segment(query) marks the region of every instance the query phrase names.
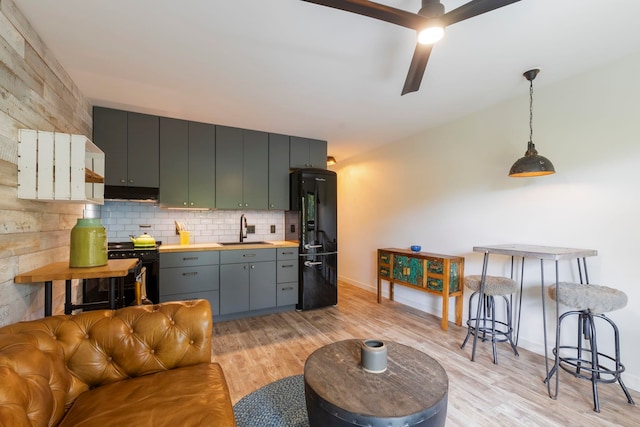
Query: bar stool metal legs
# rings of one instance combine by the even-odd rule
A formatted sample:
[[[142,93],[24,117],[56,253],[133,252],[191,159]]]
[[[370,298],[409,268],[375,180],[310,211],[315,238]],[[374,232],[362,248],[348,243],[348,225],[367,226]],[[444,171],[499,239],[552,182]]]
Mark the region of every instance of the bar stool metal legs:
[[[626,303],[626,295],[614,289],[596,285],[563,283],[559,283],[560,291],[560,302],[577,306],[580,310],[569,311],[561,315],[558,322],[558,337],[562,337],[561,330],[563,321],[573,316],[577,317],[578,325],[576,342],[568,345],[557,342],[553,352],[559,362],[549,373],[544,382],[549,382],[557,370],[558,366],[575,377],[591,381],[592,386],[593,405],[594,412],[600,412],[598,393],[598,383],[613,383],[618,382],[624,393],[629,404],[635,404],[621,377],[625,369],[620,359],[619,330],[613,321],[600,312],[613,310],[624,307]],[[605,354],[598,349],[597,330],[597,324],[612,327],[614,342],[614,355]],[[554,286],[549,289],[549,293],[552,299],[556,299],[556,290]],[[598,312],[593,311],[589,307],[594,307]]]
[[[486,276],[485,292],[482,298],[479,293],[481,276],[466,276],[465,285],[474,291],[469,298],[469,313],[467,323],[468,332],[460,348],[464,348],[470,337],[474,334],[474,340],[491,341],[492,345],[493,359],[494,364],[497,364],[497,349],[496,344],[500,342],[508,342],[516,356],[520,355],[513,340],[513,331],[511,305],[511,296],[518,287],[513,280],[504,277]],[[505,320],[497,320],[496,311],[496,301],[504,301],[506,316]],[[483,299],[477,303],[473,302],[474,297]],[[478,307],[475,314],[472,314],[472,307]]]

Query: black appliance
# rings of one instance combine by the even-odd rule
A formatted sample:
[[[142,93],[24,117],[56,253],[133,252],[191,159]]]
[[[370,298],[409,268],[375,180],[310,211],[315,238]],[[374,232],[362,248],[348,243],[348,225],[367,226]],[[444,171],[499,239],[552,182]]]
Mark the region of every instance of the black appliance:
[[[152,247],[135,248],[133,242],[108,242],[108,259],[117,259],[136,258],[140,260],[141,266],[136,273],[131,273],[126,276],[124,280],[124,303],[120,302],[120,306],[132,305],[135,301],[135,285],[136,281],[143,281],[143,287],[146,291],[143,299],[143,303],[155,303],[159,302],[158,274],[159,262],[159,255],[157,247],[162,242],[156,242],[156,246]],[[104,301],[108,299],[108,279],[85,279],[83,282],[83,303]]]
[[[337,258],[338,254],[337,235],[337,177],[335,172],[322,169],[300,169],[290,173],[290,183],[291,211],[286,212],[285,219],[286,239],[297,240],[299,244],[299,299],[296,309],[303,310],[318,308],[337,304]]]

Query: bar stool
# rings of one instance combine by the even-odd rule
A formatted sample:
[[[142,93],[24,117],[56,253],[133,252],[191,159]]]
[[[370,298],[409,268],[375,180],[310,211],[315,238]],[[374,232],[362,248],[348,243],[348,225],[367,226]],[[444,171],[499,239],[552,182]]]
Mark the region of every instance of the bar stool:
[[[558,297],[555,284],[549,287],[548,293],[551,299],[556,300],[565,306],[577,308],[561,315],[558,322],[557,337],[561,337],[561,327],[563,320],[571,316],[578,316],[578,329],[576,345],[562,345],[557,341],[553,352],[558,358],[558,366],[578,378],[590,380],[592,384],[594,407],[594,412],[600,412],[597,386],[598,382],[607,383],[618,382],[626,396],[629,404],[635,404],[620,376],[625,369],[620,359],[619,331],[614,322],[602,313],[613,311],[625,307],[627,303],[627,295],[622,291],[601,285],[558,282],[560,290]],[[614,336],[615,355],[611,356],[598,351],[595,319],[603,319],[602,324],[611,326]],[[557,368],[553,367],[545,381],[550,381]]]
[[[515,355],[519,356],[516,346],[513,341],[512,336],[513,329],[512,325],[511,302],[511,295],[519,290],[516,282],[510,278],[497,276],[485,276],[484,302],[480,305],[480,309],[472,318],[472,299],[479,294],[481,281],[481,275],[471,275],[465,277],[464,281],[466,287],[474,291],[469,298],[469,314],[467,322],[468,329],[467,334],[461,346],[463,348],[472,334],[477,336],[479,340],[486,341],[491,340],[493,353],[493,362],[497,365],[497,354],[496,343],[501,342],[508,342],[513,350]],[[495,297],[502,297],[505,303],[506,315],[506,320],[496,320]]]

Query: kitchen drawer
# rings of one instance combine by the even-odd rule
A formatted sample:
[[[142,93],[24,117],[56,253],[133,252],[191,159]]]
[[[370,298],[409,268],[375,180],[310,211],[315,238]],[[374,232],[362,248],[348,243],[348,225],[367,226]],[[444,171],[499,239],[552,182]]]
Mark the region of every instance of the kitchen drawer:
[[[284,248],[279,248],[277,251],[277,260],[290,260],[297,259],[299,254],[298,253],[298,248],[292,247],[288,247]]]
[[[293,260],[277,261],[277,283],[292,282],[298,282],[298,259]]]
[[[162,253],[160,254],[159,263],[160,268],[173,267],[180,267],[204,265],[215,265],[219,264],[219,251],[193,251],[189,252],[182,252]]]
[[[277,306],[284,306],[296,304],[298,303],[298,281],[294,282],[284,283],[279,283],[277,287]]]
[[[230,250],[220,251],[220,264],[247,263],[269,261],[276,261],[276,248],[272,249],[256,249],[252,250],[248,249],[238,250]]]
[[[215,265],[209,265],[207,266],[186,267],[178,268],[160,268],[159,295],[164,295],[204,291],[219,290],[219,266]]]
[[[187,293],[165,295],[160,297],[160,302],[175,301],[183,301],[197,299],[204,299],[208,300],[211,306],[213,316],[214,315],[220,315],[219,304],[219,291],[215,290],[216,291],[207,291]]]

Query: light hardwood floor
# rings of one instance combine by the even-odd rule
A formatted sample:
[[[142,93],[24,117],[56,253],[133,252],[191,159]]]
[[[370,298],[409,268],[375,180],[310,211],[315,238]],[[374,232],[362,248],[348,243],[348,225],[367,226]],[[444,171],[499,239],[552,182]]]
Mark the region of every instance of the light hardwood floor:
[[[475,362],[470,361],[470,344],[461,351],[460,346],[467,330],[450,323],[448,331],[441,331],[439,318],[395,302],[384,300],[382,305],[377,304],[375,294],[340,282],[338,306],[302,312],[293,312],[215,323],[213,338],[213,360],[221,364],[225,372],[234,404],[245,395],[271,382],[284,377],[303,373],[304,363],[309,354],[321,346],[335,341],[352,338],[377,338],[394,341],[417,348],[435,358],[445,369],[449,378],[449,389],[447,426],[640,426],[640,407],[629,405],[618,384],[600,384],[599,390],[601,413],[592,412],[591,383],[561,372],[558,400],[548,398],[546,386],[542,381],[544,374],[544,357],[519,348],[520,356],[516,357],[503,342],[498,349],[498,365],[493,365],[490,344],[479,342]],[[640,406],[640,393],[631,390],[632,397]]]

